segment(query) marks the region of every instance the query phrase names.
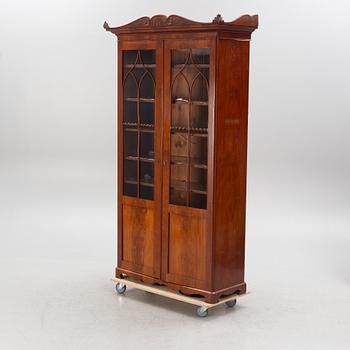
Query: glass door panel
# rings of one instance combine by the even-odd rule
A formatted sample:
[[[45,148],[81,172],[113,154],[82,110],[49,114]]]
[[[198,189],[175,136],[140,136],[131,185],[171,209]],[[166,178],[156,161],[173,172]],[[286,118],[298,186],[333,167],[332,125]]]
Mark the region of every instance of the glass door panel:
[[[154,156],[155,108],[156,50],[124,50],[123,53],[123,153],[123,195],[146,199],[153,200],[154,196]]]
[[[169,187],[170,203],[185,206],[205,209],[207,201],[207,186],[208,130],[208,103],[210,49],[189,49],[171,49],[171,114],[170,137],[170,182]]]

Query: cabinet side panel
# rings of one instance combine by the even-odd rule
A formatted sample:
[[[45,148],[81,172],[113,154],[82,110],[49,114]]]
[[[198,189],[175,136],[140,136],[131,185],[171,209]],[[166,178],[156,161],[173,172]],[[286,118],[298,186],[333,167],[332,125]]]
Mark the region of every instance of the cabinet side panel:
[[[215,150],[214,217],[214,236],[213,240],[214,258],[214,284],[215,290],[226,288],[244,283],[245,228],[246,188],[247,142],[248,94],[249,41],[240,41],[232,39],[218,39],[218,69]]]

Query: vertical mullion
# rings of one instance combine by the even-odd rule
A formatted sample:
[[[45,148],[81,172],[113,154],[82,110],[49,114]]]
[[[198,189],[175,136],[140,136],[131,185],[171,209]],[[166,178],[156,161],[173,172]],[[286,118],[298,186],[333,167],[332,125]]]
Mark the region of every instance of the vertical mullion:
[[[190,168],[191,164],[190,160],[191,154],[191,130],[190,132],[191,126],[192,105],[192,86],[189,86],[189,107],[187,131],[188,144],[187,147],[188,150],[187,155],[187,205],[189,208],[190,204],[190,192],[191,188],[190,184],[191,174]],[[189,54],[191,60],[193,61],[192,57],[192,53],[191,48]],[[188,62],[185,64],[188,65]]]
[[[124,195],[126,191],[125,179],[126,165],[125,167],[126,163],[125,157],[126,159],[125,144],[125,132],[124,128],[125,114],[125,104],[124,100],[125,98],[124,93],[125,95],[124,84],[124,62],[125,52],[123,49],[121,58],[122,60],[122,71],[117,73],[121,75],[122,75],[122,87],[121,91],[122,95],[121,102],[123,106],[122,109],[121,123],[122,137],[122,168],[122,194]],[[118,123],[120,123],[119,119],[120,117],[119,115],[118,117]],[[118,139],[118,146],[120,144]],[[119,148],[117,152],[120,152]],[[118,191],[120,191],[120,188],[118,188]],[[118,169],[119,173],[120,169]],[[118,102],[119,103],[120,99]],[[119,161],[118,162],[120,165]]]
[[[140,131],[140,85],[138,81],[137,90],[137,139],[137,198],[140,198],[140,150],[141,144],[140,140],[141,136]],[[136,62],[137,62],[140,56],[140,50],[138,50],[138,52]]]
[[[188,175],[187,173],[188,179],[188,184],[187,188],[188,194],[187,206],[190,206],[191,194],[191,149],[192,142],[191,137],[191,126],[192,108],[192,104],[190,101],[189,105],[189,113],[188,132]],[[190,96],[190,100],[191,100],[191,94]]]
[[[205,177],[206,182],[205,191],[206,192],[205,197],[205,203],[206,203],[205,207],[207,210],[208,190],[208,174],[209,164],[208,159],[209,155],[208,151],[209,147],[209,101],[210,90],[209,87],[210,69],[209,67],[208,70],[208,76],[206,81],[204,81],[203,86],[203,94],[204,96],[205,92],[206,89],[207,105],[206,112],[207,110],[206,121],[207,119],[206,127],[207,131],[206,144],[206,162],[207,166],[205,172],[206,172]],[[209,66],[210,68],[211,57],[211,50],[209,50]],[[204,62],[204,56],[203,58],[203,64]]]

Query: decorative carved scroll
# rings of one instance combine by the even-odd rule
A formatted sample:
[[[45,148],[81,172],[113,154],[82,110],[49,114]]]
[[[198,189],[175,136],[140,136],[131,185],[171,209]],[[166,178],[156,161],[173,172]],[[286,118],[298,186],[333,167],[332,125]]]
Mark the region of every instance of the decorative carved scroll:
[[[177,29],[177,31],[186,30],[215,30],[216,26],[225,27],[225,30],[235,30],[252,32],[258,25],[258,15],[253,16],[247,15],[242,16],[231,22],[225,22],[222,16],[218,14],[211,23],[205,23],[193,21],[177,15],[172,15],[168,16],[162,15],[156,15],[152,17],[142,17],[130,23],[123,26],[111,28],[106,21],[103,26],[108,31],[110,31],[115,34],[131,32],[154,31],[165,30],[169,31]]]
[[[172,15],[168,17],[164,15],[156,15],[152,17],[143,17],[136,20],[128,24],[127,26],[132,27],[156,27],[163,26],[182,25],[195,24],[196,22],[187,19],[176,15]]]

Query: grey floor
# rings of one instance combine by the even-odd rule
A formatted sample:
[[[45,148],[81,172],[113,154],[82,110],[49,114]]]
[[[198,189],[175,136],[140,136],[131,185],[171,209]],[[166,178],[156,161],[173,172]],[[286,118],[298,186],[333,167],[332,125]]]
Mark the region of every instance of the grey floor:
[[[82,180],[88,169],[78,168],[65,178],[56,168],[34,169],[27,167],[25,178],[21,169],[10,169],[2,175],[0,269],[1,278],[0,299],[0,349],[115,349],[121,346],[125,349],[151,349],[165,347],[171,349],[185,349],[190,348],[215,349],[350,349],[350,328],[349,217],[339,211],[329,216],[329,211],[315,207],[307,209],[307,196],[299,204],[292,192],[285,198],[285,193],[272,192],[251,180],[249,188],[247,238],[247,281],[251,294],[241,299],[233,310],[221,306],[211,310],[208,318],[197,318],[194,306],[131,289],[123,296],[118,296],[110,279],[114,265],[114,231],[113,178],[101,185],[102,172],[90,173],[90,178]]]

